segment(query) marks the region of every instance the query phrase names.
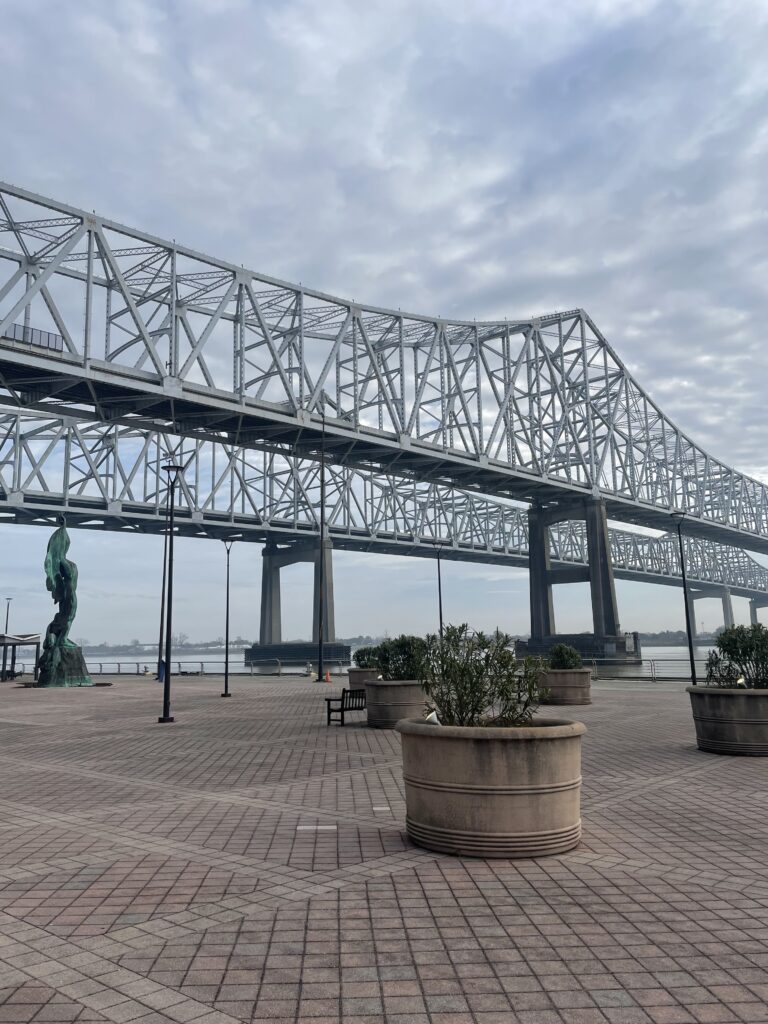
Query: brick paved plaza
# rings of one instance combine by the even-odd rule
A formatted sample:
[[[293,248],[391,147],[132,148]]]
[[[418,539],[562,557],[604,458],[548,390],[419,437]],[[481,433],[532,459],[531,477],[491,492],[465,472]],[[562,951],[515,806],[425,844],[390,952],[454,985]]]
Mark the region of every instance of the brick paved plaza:
[[[419,851],[406,841],[398,735],[366,729],[362,712],[345,728],[325,727],[323,698],[338,688],[301,680],[234,680],[235,697],[222,701],[217,678],[175,680],[174,725],[158,726],[159,684],[122,677],[110,688],[45,692],[2,686],[0,717],[0,1022],[261,1022],[331,1024],[558,1024],[768,1021],[768,761],[713,756],[697,752],[687,695],[680,685],[597,684],[592,707],[577,709],[589,729],[584,748],[584,843],[572,854],[540,861],[463,861]]]

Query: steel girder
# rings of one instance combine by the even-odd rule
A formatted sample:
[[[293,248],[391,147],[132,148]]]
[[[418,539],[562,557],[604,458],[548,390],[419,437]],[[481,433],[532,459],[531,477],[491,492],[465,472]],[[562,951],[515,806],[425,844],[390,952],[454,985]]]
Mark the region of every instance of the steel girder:
[[[108,425],[30,412],[0,412],[0,521],[50,525],[63,513],[71,526],[127,532],[160,532],[164,527],[168,484],[162,466],[171,460],[182,464],[177,513],[180,534],[224,538],[237,533],[245,540],[290,542],[319,534],[319,468],[317,462],[288,459],[274,454],[114,424]],[[443,557],[496,564],[527,565],[528,531],[526,510],[506,502],[428,484],[331,465],[326,470],[326,522],[336,548],[435,557],[431,541],[444,541]],[[692,581],[728,588],[738,595],[752,597],[768,595],[768,571],[738,548],[690,537],[686,539],[688,572]],[[611,528],[610,539],[613,569],[618,577],[681,585],[677,536],[652,537]],[[584,522],[570,521],[555,525],[550,534],[553,561],[558,564],[587,564]]]
[[[687,512],[690,532],[768,551],[768,488],[709,456],[666,417],[631,376],[586,312],[578,309],[510,322],[451,321],[365,306],[275,280],[14,187],[0,184],[0,384],[6,401],[28,406],[86,410],[104,421],[138,420],[176,432],[315,458],[324,433],[328,459],[339,464],[370,468],[528,501],[557,501],[584,493],[605,498],[611,518],[665,528],[674,509]]]

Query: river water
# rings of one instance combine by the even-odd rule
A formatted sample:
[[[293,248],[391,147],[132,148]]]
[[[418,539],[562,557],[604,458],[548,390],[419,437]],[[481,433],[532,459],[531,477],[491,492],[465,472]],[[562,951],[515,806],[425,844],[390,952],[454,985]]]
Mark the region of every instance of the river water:
[[[690,678],[689,656],[687,647],[681,646],[658,647],[646,646],[643,650],[643,662],[642,666],[632,665],[625,668],[613,666],[600,668],[599,673],[600,677],[681,678]],[[150,655],[109,657],[103,652],[85,652],[85,658],[92,674],[110,673],[143,674],[145,667],[151,676],[156,672],[156,651]],[[185,654],[173,656],[173,673],[185,672],[224,673],[224,656],[222,651],[205,654]],[[230,672],[237,674],[251,671],[245,666],[243,650],[231,651],[229,662]],[[705,673],[704,664],[711,645],[695,646],[697,673],[702,680]],[[299,668],[286,665],[286,672],[296,672]],[[31,670],[31,663],[26,665],[20,660],[26,671]]]

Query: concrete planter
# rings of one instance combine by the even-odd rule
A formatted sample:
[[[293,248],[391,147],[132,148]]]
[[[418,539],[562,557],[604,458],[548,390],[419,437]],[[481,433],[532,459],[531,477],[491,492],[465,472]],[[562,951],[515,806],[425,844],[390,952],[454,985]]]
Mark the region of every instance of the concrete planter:
[[[366,693],[367,725],[377,728],[394,728],[399,719],[410,718],[423,718],[425,709],[425,694],[421,683],[417,680],[367,680],[365,684]]]
[[[373,668],[358,668],[353,666],[349,668],[348,672],[349,688],[352,689],[363,688],[367,682],[376,680],[379,674],[377,669]]]
[[[542,673],[541,686],[549,691],[549,695],[541,700],[542,705],[586,705],[591,704],[591,668],[578,668],[561,670],[555,669],[547,669]]]
[[[581,723],[561,720],[538,720],[533,726],[521,728],[494,728],[439,726],[412,720],[397,723],[402,740],[408,835],[416,844],[435,851],[465,856],[516,858],[560,854],[575,847],[580,839],[581,737],[587,728]]]
[[[724,688],[708,686],[690,686],[686,688],[690,696],[698,746],[700,750],[722,754],[756,756],[768,756],[768,689]]]

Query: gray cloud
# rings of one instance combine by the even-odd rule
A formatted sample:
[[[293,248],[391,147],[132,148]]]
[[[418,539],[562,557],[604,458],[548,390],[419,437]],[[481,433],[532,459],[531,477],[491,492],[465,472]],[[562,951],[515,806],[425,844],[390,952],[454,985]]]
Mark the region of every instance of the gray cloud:
[[[431,0],[368,3],[232,0],[5,1],[0,56],[8,88],[2,98],[4,178],[263,271],[358,299],[425,312],[481,318],[584,306],[650,394],[691,436],[731,464],[768,479],[764,432],[766,279],[767,11],[759,2],[589,2],[462,5]],[[522,583],[514,610],[483,596],[501,578],[493,571],[453,567],[462,584],[455,614],[506,618],[511,628],[526,629],[527,610]],[[621,586],[625,625],[661,626],[681,617],[676,593]],[[377,630],[376,617],[361,611],[359,565],[341,556],[340,565],[340,631]],[[430,573],[405,560],[396,571],[411,595],[401,613],[421,629],[432,624],[421,599]],[[206,629],[205,581],[213,578],[213,557],[201,543],[196,601],[186,609],[188,633]],[[87,614],[101,631],[124,636],[123,625],[96,608]],[[131,547],[149,580],[155,552],[148,540]],[[129,606],[148,631],[155,612],[137,597]],[[258,558],[243,585],[257,608]],[[108,580],[93,558],[94,595]],[[39,544],[24,537],[30,565],[37,565]],[[94,551],[93,535],[81,534],[77,547]],[[389,579],[371,564],[366,578]]]

